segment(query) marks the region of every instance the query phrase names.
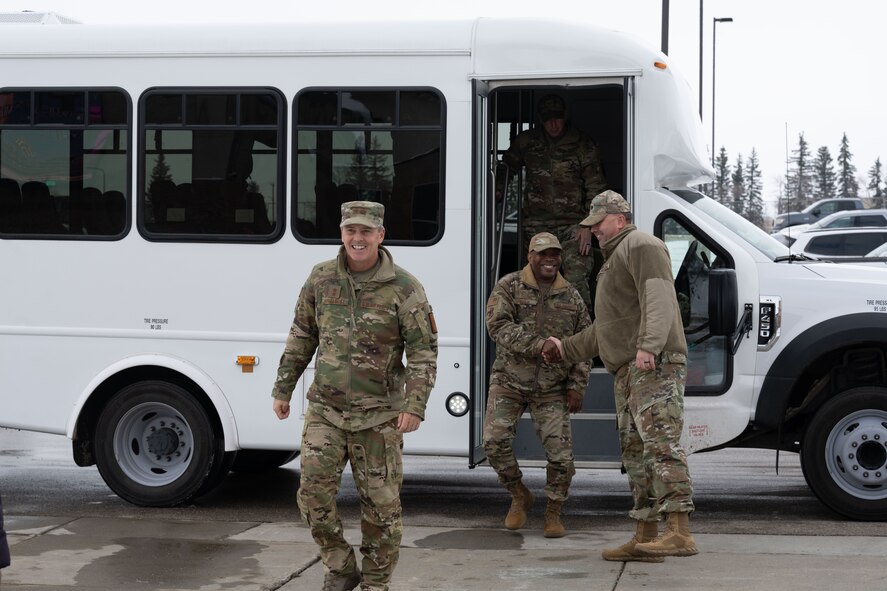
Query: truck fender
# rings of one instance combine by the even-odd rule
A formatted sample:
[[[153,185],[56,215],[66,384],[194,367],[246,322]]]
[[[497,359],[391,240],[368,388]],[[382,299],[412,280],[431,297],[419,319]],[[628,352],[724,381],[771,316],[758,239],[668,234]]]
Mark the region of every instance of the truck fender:
[[[777,357],[765,377],[758,400],[754,422],[757,427],[764,430],[776,429],[782,421],[795,384],[805,373],[808,367],[823,355],[833,351],[858,345],[887,345],[887,313],[856,313],[829,319],[807,329],[796,337]]]

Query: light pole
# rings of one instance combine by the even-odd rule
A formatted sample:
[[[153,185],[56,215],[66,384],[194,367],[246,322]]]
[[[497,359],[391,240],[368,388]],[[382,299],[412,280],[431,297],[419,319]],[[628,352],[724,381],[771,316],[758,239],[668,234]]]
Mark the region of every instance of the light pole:
[[[716,89],[715,78],[716,64],[715,60],[716,56],[716,27],[718,23],[725,22],[734,22],[732,17],[719,18],[715,17],[713,20],[712,47],[712,105],[711,109],[712,141],[711,145],[712,155],[711,154],[713,168],[714,167],[715,161],[715,102],[715,93]]]
[[[703,0],[699,0],[699,70],[698,68],[699,76],[698,90],[699,96],[699,109],[700,121],[703,120],[703,42]]]

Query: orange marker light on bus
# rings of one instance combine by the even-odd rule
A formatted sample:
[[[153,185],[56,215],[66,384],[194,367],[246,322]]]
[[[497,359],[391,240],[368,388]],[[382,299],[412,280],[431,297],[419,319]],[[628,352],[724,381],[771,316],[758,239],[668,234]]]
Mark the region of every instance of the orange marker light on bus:
[[[242,355],[238,355],[236,359],[236,364],[242,367],[242,373],[252,373],[254,366],[258,364],[259,360],[257,356]]]
[[[656,61],[655,60],[653,66],[659,69],[664,70],[667,68],[667,64],[661,61]]]

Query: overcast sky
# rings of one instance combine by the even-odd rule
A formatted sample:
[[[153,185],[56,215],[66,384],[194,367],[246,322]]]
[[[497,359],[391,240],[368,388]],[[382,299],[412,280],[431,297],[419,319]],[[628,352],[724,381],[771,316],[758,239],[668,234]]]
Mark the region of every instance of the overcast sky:
[[[803,132],[813,155],[823,145],[836,157],[842,134],[846,131],[858,175],[866,178],[877,157],[887,165],[887,69],[883,39],[887,36],[887,2],[876,0],[703,0],[703,123],[707,142],[711,142],[712,17],[732,17],[735,22],[717,24],[716,147],[725,146],[732,165],[740,152],[745,158],[754,147],[760,157],[767,200],[775,200],[786,166],[786,154],[797,148],[799,133]],[[279,0],[152,0],[137,2],[125,0],[0,0],[0,11],[54,11],[87,23],[143,22],[246,22],[349,19],[358,20],[440,18],[471,18],[481,16],[553,17],[584,21],[634,33],[653,48],[661,48],[661,0],[583,0],[579,1],[501,0],[293,0],[286,2]],[[688,78],[698,97],[700,42],[699,0],[671,0],[669,47],[670,62]]]

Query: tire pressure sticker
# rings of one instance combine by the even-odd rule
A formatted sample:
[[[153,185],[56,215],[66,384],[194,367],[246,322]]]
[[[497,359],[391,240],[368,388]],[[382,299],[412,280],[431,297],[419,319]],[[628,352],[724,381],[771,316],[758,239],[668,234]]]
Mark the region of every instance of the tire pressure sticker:
[[[144,325],[151,330],[161,330],[167,326],[169,322],[167,318],[151,318],[145,317],[143,320]]]
[[[866,299],[866,305],[871,307],[873,312],[887,312],[887,299]]]
[[[705,424],[698,425],[688,425],[688,433],[690,437],[695,438],[705,437],[709,435],[710,431],[709,426]]]

